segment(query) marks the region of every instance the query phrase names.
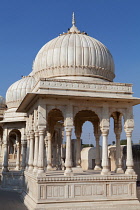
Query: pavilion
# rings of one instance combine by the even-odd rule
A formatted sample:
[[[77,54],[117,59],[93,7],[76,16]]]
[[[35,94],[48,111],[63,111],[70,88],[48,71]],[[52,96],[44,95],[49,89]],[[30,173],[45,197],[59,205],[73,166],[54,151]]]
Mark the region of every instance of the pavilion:
[[[7,108],[4,113],[3,119],[0,123],[1,127],[0,131],[1,135],[3,164],[2,165],[2,187],[5,188],[21,190],[23,200],[29,209],[34,209],[47,208],[58,209],[58,206],[64,208],[68,205],[74,205],[83,202],[84,206],[89,202],[107,202],[138,203],[136,191],[136,186],[137,176],[133,168],[133,160],[131,138],[134,127],[133,110],[133,106],[140,103],[140,99],[133,96],[132,88],[131,84],[112,82],[115,77],[113,57],[105,45],[88,35],[87,33],[79,31],[76,26],[74,14],[72,20],[72,26],[67,32],[60,35],[44,45],[37,54],[33,64],[32,72],[10,86],[6,94],[6,102]],[[85,121],[90,121],[94,127],[94,133],[96,144],[96,153],[95,168],[91,171],[83,172],[81,168],[81,140],[82,126]],[[116,173],[112,173],[109,168],[108,153],[108,135],[110,127],[110,118],[112,117],[114,121],[114,131],[116,138],[116,158],[117,162]],[[120,154],[120,136],[123,128],[125,132],[127,140],[127,152],[126,171],[123,172]],[[72,158],[71,135],[74,128],[76,139],[76,148],[75,161],[76,165],[73,169]],[[62,149],[64,134],[66,137],[66,146],[65,163],[62,153]],[[99,143],[102,135],[102,161],[100,158],[100,152]],[[16,159],[14,167],[10,159]],[[122,118],[124,122],[124,126],[122,126]]]

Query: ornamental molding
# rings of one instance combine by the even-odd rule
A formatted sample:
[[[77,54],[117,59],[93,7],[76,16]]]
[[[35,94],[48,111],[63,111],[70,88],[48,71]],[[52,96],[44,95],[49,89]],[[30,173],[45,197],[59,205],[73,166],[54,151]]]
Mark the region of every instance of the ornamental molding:
[[[47,174],[43,175],[45,176],[38,177],[40,176],[36,177],[35,175],[25,171],[25,175],[26,175],[32,179],[35,179],[38,183],[49,182],[79,182],[84,181],[89,182],[93,181],[98,182],[96,181],[102,182],[106,181],[107,182],[118,182],[122,181],[123,182],[127,181],[131,182],[131,181],[135,182],[137,179],[137,175],[98,175],[96,176],[95,174],[92,176],[83,175],[79,176],[62,176],[63,177],[57,176],[58,177],[51,176],[53,177],[49,176],[47,178]]]
[[[89,77],[87,76],[94,77],[105,79],[109,81],[113,81],[114,77],[115,79],[115,74],[110,70],[108,70],[104,68],[96,66],[76,66],[73,65],[69,66],[61,66],[47,67],[47,68],[35,71],[33,71],[35,79],[36,78],[45,77],[43,78],[50,77],[67,76],[84,76]]]
[[[69,89],[77,91],[79,90],[81,91],[96,92],[109,93],[107,92],[121,94],[126,94],[130,96],[132,95],[132,86],[131,84],[107,82],[108,83],[104,82],[102,83],[96,82],[92,83],[86,82],[77,81],[73,80],[64,80],[46,79],[48,80],[41,79],[37,86],[36,85],[35,91],[37,91],[39,89],[60,89],[69,90]]]

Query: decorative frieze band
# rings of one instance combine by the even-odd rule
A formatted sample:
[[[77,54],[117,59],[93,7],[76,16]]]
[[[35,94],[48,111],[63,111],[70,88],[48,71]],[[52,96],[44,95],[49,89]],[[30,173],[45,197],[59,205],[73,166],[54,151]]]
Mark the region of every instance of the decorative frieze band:
[[[41,79],[39,86],[39,88],[43,88],[47,89],[49,88],[53,89],[58,88],[68,90],[68,89],[75,90],[77,91],[78,89],[83,91],[96,92],[111,92],[123,93],[132,94],[132,85],[130,84],[112,83],[93,83],[95,84],[91,83],[86,82],[86,83],[80,81],[76,81],[56,80],[45,80]]]

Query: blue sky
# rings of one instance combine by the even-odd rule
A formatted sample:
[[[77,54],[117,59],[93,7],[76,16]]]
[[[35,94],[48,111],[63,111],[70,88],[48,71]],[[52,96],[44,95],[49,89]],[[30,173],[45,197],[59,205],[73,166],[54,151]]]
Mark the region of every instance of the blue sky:
[[[112,54],[115,62],[116,75],[115,82],[133,83],[133,88],[134,96],[140,97],[140,0],[58,0],[11,0],[1,0],[0,5],[0,79],[1,77],[0,88],[0,95],[4,96],[8,87],[14,82],[20,79],[22,75],[28,75],[32,69],[32,63],[38,51],[45,43],[59,35],[61,33],[66,31],[71,25],[71,15],[74,10],[76,17],[76,26],[82,31],[86,31],[91,36],[105,44]],[[140,123],[140,106],[136,106],[134,109],[135,123],[135,129],[133,135],[134,142],[138,142],[140,139],[140,131],[139,127]],[[111,136],[109,141],[112,141]]]

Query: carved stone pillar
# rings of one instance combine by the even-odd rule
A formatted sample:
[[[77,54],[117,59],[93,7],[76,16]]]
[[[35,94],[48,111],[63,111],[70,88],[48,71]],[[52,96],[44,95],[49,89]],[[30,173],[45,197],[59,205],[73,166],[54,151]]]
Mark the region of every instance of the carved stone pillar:
[[[20,168],[20,145],[19,140],[16,141],[17,149],[17,153],[16,164],[16,168],[14,169],[19,170]]]
[[[2,158],[2,140],[0,136],[0,155]]]
[[[60,169],[59,168],[59,152],[58,143],[56,146],[56,170]]]
[[[47,161],[47,170],[52,170],[52,142],[51,133],[49,132],[47,132],[48,144],[48,148]]]
[[[57,145],[55,145],[57,144],[53,145],[52,149],[53,147],[52,152],[52,157],[53,155],[52,163],[52,167],[55,168],[56,166],[57,159],[56,161],[57,157]]]
[[[47,170],[47,163],[48,149],[48,139],[46,135],[45,140],[45,161],[44,159],[45,163],[45,167]]]
[[[71,127],[67,127],[65,128],[66,132],[66,156],[65,165],[66,169],[64,173],[65,176],[69,176],[73,175],[72,168],[72,158],[71,143],[71,135],[72,129]]]
[[[38,160],[38,174],[40,174],[44,173],[44,133],[45,129],[43,128],[41,129],[39,129],[39,145]]]
[[[22,170],[25,170],[26,164],[26,160],[27,146],[27,141],[23,140],[25,141],[21,141],[22,153],[22,161],[21,166]]]
[[[117,131],[115,132],[116,138],[116,173],[124,173],[123,169],[122,168],[121,152],[120,142],[120,138],[121,132]]]
[[[61,166],[62,170],[65,170],[65,162],[64,164],[65,156],[65,152],[63,151],[65,151],[63,147],[63,143],[61,146]]]
[[[108,153],[108,134],[109,130],[107,128],[106,130],[104,129],[100,130],[102,131],[102,168],[103,166],[101,173],[101,175],[106,175],[110,174],[109,166]]]
[[[34,150],[34,133],[32,130],[30,133],[30,140],[29,153],[29,161],[28,162],[29,166],[28,171],[30,171],[30,173],[33,169],[33,164]]]
[[[38,168],[37,164],[38,166],[38,157],[39,143],[39,132],[37,131],[35,131],[35,140],[34,153],[34,160],[33,165],[34,167],[33,172],[35,172],[36,173]]]
[[[95,135],[96,145],[96,154],[95,165],[94,170],[101,170],[101,165],[100,152],[100,147],[99,142],[100,138],[100,134],[93,134]]]
[[[58,170],[62,170],[62,166],[61,168],[62,165],[61,160],[61,145],[59,143],[58,148]]]
[[[132,148],[132,139],[131,138],[132,134],[132,130],[126,129],[125,129],[127,140],[127,155],[126,164],[127,168],[125,172],[125,174],[126,174],[130,175],[128,174],[133,175],[135,174],[134,168],[133,170],[134,165],[133,161]]]
[[[25,135],[27,136],[27,143],[26,156],[26,170],[28,170],[28,166],[30,165],[28,165],[29,157],[29,151],[30,139],[30,135],[29,134]]]
[[[9,171],[8,168],[8,134],[7,129],[4,129],[3,134],[3,165],[2,163],[3,167],[3,171],[5,172],[8,172]]]
[[[81,141],[80,136],[77,136],[76,143],[76,167],[80,168],[81,166]]]
[[[8,168],[8,146],[7,142],[4,142],[3,147],[4,151],[3,155],[4,153],[3,162],[3,170],[4,172],[8,172],[9,171]]]

